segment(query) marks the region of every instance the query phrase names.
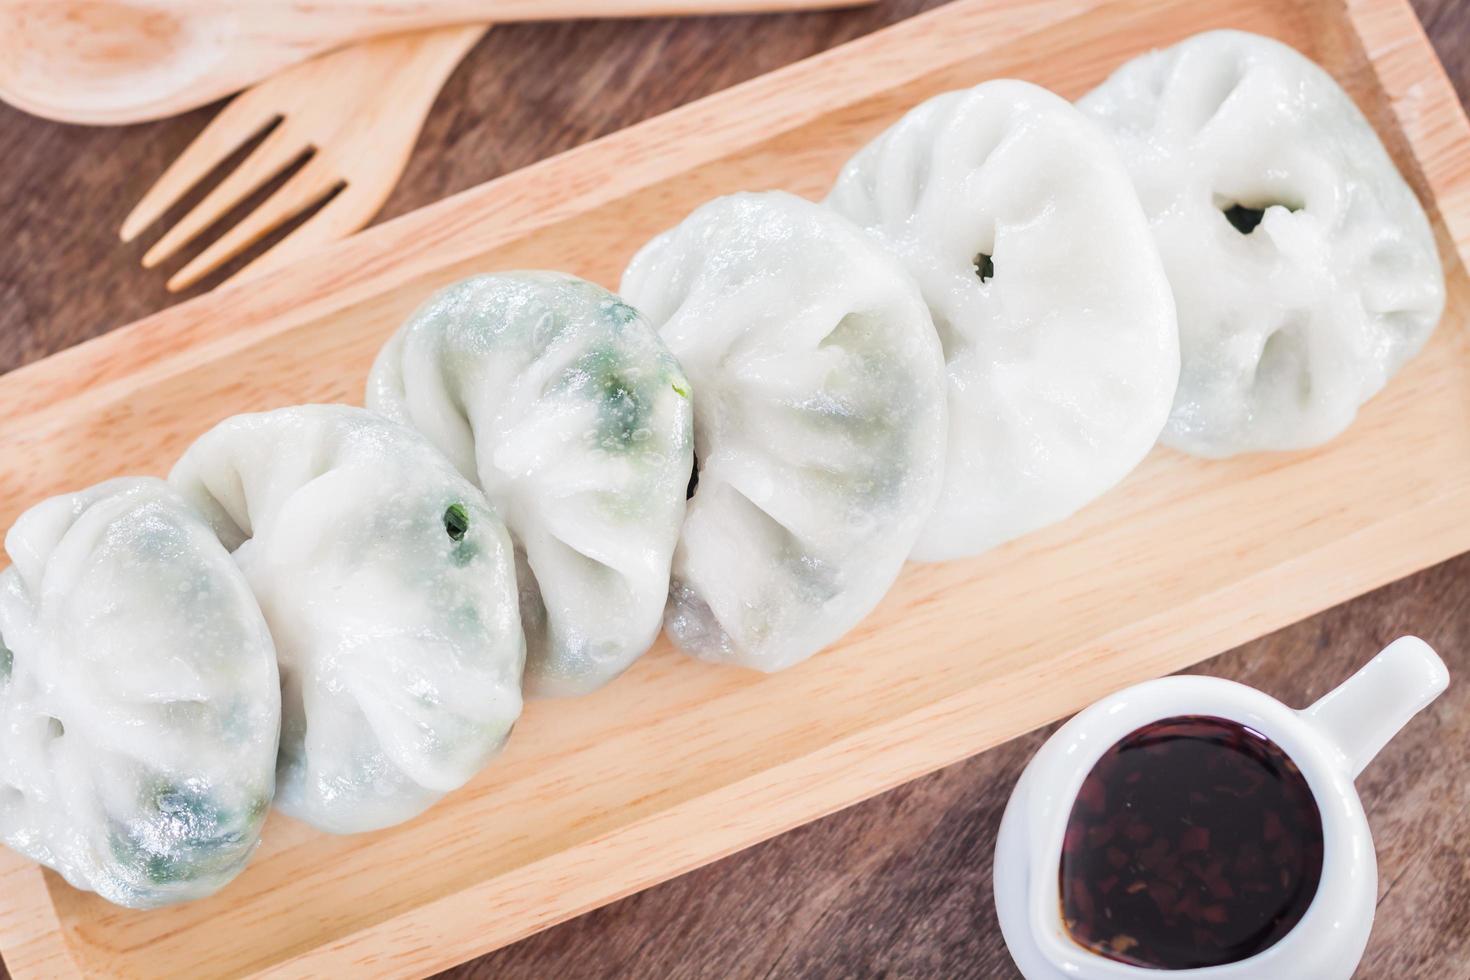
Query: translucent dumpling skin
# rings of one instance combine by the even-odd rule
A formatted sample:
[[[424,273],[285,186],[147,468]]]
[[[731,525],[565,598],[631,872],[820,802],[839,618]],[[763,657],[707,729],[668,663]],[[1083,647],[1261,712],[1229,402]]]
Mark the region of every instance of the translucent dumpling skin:
[[[737,194],[708,203],[642,249],[625,272],[621,292],[653,321],[689,376],[693,390],[696,481],[675,555],[666,626],[675,644],[702,658],[773,671],[801,661],[842,636],[877,604],[894,580],[938,494],[945,440],[944,374],[940,346],[919,292],[897,262],[840,215],[787,193]]]
[[[535,696],[585,694],[620,674],[653,643],[659,629],[692,463],[690,387],[680,367],[646,319],[616,295],[590,282],[548,271],[481,275],[450,286],[432,297],[382,349],[368,381],[367,406],[421,431],[479,485],[504,517],[516,545],[523,624],[527,640],[526,692]]]
[[[207,525],[161,480],[119,479],[42,503],[23,514],[5,538],[13,566],[0,575],[0,841],[59,872],[71,883],[125,907],[150,908],[211,895],[242,870],[255,848],[272,798],[281,706],[272,638],[247,583]]]
[[[1427,340],[1445,306],[1443,274],[1427,217],[1366,119],[1329,74],[1291,48],[1274,40],[1233,30],[1202,34],[1128,62],[1077,105],[1108,130],[1125,159],[1153,228],[1177,300],[1183,360],[1180,387],[1163,441],[1193,454],[1216,457],[1257,450],[1289,450],[1321,444],[1347,428],[1359,409]]]
[[[1000,80],[934,97],[910,111],[847,162],[825,203],[867,229],[918,281],[945,350],[949,403],[948,458],[941,497],[915,548],[916,560],[967,557],[1066,517],[1118,483],[1149,453],[1167,419],[1179,373],[1178,335],[1172,296],[1157,249],[1123,164],[1103,133],[1065,100],[1028,82]]]
[[[332,833],[376,830],[409,819],[474,776],[502,745],[521,709],[520,682],[525,652],[517,614],[512,553],[506,530],[481,493],[417,433],[363,409],[340,406],[305,406],[227,419],[199,439],[178,462],[169,479],[208,520],[249,581],[276,641],[283,694],[277,801],[280,810]]]

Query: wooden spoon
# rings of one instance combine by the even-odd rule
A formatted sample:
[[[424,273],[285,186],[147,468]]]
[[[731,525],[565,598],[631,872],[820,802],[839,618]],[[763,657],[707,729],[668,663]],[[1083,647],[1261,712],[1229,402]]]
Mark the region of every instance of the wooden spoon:
[[[316,54],[369,37],[457,24],[556,19],[706,14],[857,6],[874,0],[372,0],[119,0],[0,0],[0,98],[32,114],[61,121],[95,124],[122,124],[173,115],[224,96]]]

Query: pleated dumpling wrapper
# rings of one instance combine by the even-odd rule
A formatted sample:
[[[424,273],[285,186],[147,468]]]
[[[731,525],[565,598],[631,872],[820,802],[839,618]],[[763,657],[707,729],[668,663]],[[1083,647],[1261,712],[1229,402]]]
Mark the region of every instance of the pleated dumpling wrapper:
[[[263,610],[277,647],[282,696],[282,724],[276,804],[282,811],[331,833],[377,830],[411,818],[474,776],[501,747],[519,714],[524,647],[516,605],[512,554],[505,527],[477,489],[419,434],[359,407],[310,405],[230,418],[200,437],[176,465],[169,479],[206,518],[244,572]]]
[[[1275,40],[1236,31],[1215,31],[1130,60],[1078,105],[1111,133],[1129,168],[1166,264],[1178,306],[1183,365],[1178,393],[1163,442],[1187,452],[1214,458],[1247,451],[1299,449],[1326,442],[1347,428],[1360,408],[1424,344],[1442,314],[1445,298],[1443,273],[1426,215],[1366,119],[1330,75],[1291,48]]]
[[[914,550],[916,560],[966,557],[1065,518],[1115,485],[1150,452],[1167,418],[1179,372],[1177,325],[1167,278],[1128,175],[1104,134],[1064,100],[1028,82],[1001,80],[937,96],[917,106],[853,157],[844,167],[826,203],[864,227],[900,259],[919,284],[944,347],[948,373],[949,415],[948,455],[942,495]]]
[[[210,896],[241,871],[254,851],[273,793],[281,705],[271,634],[243,576],[205,523],[163,481],[130,477],[45,501],[22,514],[5,539],[13,565],[0,576],[0,839],[12,849],[59,872],[71,884],[125,907],[150,908]]]
[[[683,516],[692,463],[690,389],[682,370],[645,318],[616,295],[592,283],[558,272],[515,272],[472,277],[436,293],[395,335],[381,351],[368,381],[367,406],[419,429],[483,490],[505,519],[515,544],[527,655],[525,690],[535,696],[586,694],[615,677],[651,646],[658,633],[668,589],[670,560]]]
[[[894,580],[938,494],[945,440],[944,361],[919,291],[896,261],[845,219],[800,197],[773,192],[733,195],[706,204],[639,251],[624,275],[621,293],[654,322],[692,380],[696,472],[687,516],[675,554],[666,627],[676,645],[701,658],[772,671],[793,665],[840,638],[877,604]]]

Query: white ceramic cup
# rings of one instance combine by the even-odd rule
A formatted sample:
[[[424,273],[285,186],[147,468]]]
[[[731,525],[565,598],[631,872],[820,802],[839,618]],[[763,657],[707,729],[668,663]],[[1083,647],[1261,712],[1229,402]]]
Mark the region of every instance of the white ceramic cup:
[[[1354,780],[1391,737],[1447,687],[1449,674],[1437,654],[1422,640],[1404,636],[1390,645],[1349,679],[1308,708],[1296,711],[1255,689],[1231,681],[1199,676],[1173,676],[1127,688],[1085,709],[1059,729],[1038,752],[1018,781],[1001,823],[994,862],[994,887],[998,918],[1011,955],[1027,980],[1160,980],[1161,975],[1184,980],[1348,980],[1361,958],[1373,922],[1377,883],[1376,855]],[[1324,865],[1316,894],[1300,922],[1276,943],[1250,958],[1219,966],[1178,970],[1147,969],[1111,960],[1085,949],[1068,936],[1061,920],[1059,872],[1064,832],[1080,786],[1101,756],[1125,736],[1157,720],[1184,715],[1216,716],[1245,725],[1277,744],[1299,767],[1321,811]]]

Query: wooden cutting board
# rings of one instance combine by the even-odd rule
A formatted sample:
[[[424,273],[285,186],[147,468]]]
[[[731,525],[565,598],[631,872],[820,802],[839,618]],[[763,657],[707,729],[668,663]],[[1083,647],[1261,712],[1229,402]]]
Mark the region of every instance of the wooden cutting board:
[[[0,528],[39,498],[124,472],[163,473],[192,438],[226,415],[305,401],[358,400],[370,359],[387,334],[435,287],[477,270],[556,267],[614,286],[635,248],[709,197],[740,189],[782,188],[820,197],[849,153],[929,94],[1001,76],[1022,77],[1076,98],[1129,56],[1207,28],[1233,26],[1278,36],[1326,65],[1357,99],[1432,213],[1449,280],[1449,310],[1431,343],[1332,445],[1316,451],[1209,463],[1159,449],[1125,484],[1069,521],[972,561],[910,567],[881,607],[837,647],[784,674],[766,677],[689,661],[662,643],[619,681],[583,700],[532,703],[504,755],[471,784],[410,824],[377,834],[335,839],[273,814],[256,862],[218,897],[151,914],[117,909],[0,849],[0,949],[14,975],[421,974],[461,961],[888,788],[1068,713],[1115,688],[1189,664],[1470,547],[1470,277],[1470,125],[1404,0],[964,0],[505,177],[363,234],[288,271],[210,294],[0,378]]]

